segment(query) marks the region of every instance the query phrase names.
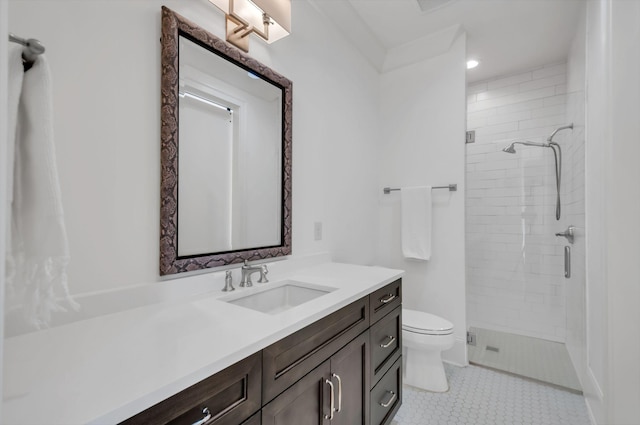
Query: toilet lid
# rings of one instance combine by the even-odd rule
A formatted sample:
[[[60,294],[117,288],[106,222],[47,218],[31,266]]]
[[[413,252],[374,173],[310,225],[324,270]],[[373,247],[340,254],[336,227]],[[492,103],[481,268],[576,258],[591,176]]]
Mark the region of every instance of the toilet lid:
[[[403,330],[416,333],[431,335],[447,335],[453,333],[453,324],[445,319],[435,315],[428,313],[413,310],[403,309],[402,314]]]

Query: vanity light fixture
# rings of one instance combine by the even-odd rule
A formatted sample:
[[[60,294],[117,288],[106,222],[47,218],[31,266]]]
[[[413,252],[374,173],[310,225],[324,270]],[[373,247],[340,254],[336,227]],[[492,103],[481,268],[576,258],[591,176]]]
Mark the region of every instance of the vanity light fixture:
[[[474,59],[471,59],[467,61],[467,69],[472,69],[478,66],[479,65],[479,61]]]
[[[276,41],[290,34],[291,28],[291,0],[208,0],[226,14],[226,41],[246,52],[249,52],[249,35],[254,32],[268,43]]]

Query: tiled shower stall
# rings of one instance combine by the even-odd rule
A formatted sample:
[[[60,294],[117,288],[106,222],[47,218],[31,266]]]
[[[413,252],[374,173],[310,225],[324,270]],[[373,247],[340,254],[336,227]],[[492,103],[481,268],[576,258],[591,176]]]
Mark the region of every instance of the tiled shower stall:
[[[572,83],[568,91],[568,64],[563,62],[543,66],[523,72],[472,84],[467,87],[467,131],[475,131],[475,142],[466,144],[466,200],[467,314],[469,326],[565,343],[567,339],[567,308],[580,303],[566,297],[581,298],[571,288],[584,281],[584,239],[579,237],[572,247],[573,278],[564,278],[564,249],[570,243],[554,234],[563,231],[571,224],[577,227],[579,232],[584,229],[584,109],[583,87]],[[556,220],[556,183],[553,149],[515,145],[516,154],[502,152],[513,141],[546,142],[548,136],[557,128],[572,122],[575,130],[563,130],[553,138],[562,147],[562,177],[561,184],[562,214],[560,220]],[[580,332],[578,324],[568,332]]]

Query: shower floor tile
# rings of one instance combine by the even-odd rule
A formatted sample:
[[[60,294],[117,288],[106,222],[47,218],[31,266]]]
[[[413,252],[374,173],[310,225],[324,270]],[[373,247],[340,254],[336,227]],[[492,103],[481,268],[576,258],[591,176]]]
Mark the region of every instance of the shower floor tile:
[[[581,395],[507,374],[476,366],[470,366],[463,368],[445,364],[445,369],[450,385],[450,390],[445,393],[435,393],[421,390],[405,385],[403,389],[403,403],[391,425],[591,425],[585,401]]]
[[[472,327],[470,331],[476,334],[476,346],[468,345],[468,355],[470,363],[487,367],[556,385],[578,392],[582,391],[579,381],[564,344],[546,340],[508,333]]]

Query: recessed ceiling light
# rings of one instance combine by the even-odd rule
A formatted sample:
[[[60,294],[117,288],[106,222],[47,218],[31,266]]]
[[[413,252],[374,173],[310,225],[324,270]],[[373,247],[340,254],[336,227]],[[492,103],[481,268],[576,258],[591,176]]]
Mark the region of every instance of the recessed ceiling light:
[[[472,69],[478,66],[479,65],[479,61],[472,59],[467,61],[467,69]]]

